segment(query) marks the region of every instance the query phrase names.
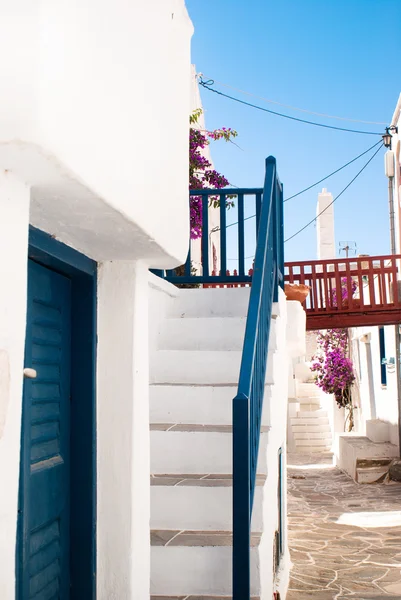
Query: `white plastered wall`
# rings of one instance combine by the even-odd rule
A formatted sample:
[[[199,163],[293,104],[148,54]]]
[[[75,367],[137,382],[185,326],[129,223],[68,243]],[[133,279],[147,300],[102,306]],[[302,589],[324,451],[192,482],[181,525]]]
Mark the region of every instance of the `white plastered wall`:
[[[116,261],[100,264],[98,278],[98,349],[97,372],[97,599],[123,598],[141,600],[149,596],[150,561],[149,521],[150,517],[149,475],[150,471],[149,440],[149,395],[148,310],[148,271],[144,263]]]
[[[0,54],[5,57],[0,67],[0,167],[12,170],[19,178],[32,186],[31,223],[86,253],[92,250],[94,259],[143,259],[156,268],[171,268],[186,259],[189,227],[188,210],[188,117],[190,111],[190,41],[193,29],[183,0],[149,0],[138,2],[95,0],[37,0],[16,0],[12,3],[0,0]],[[107,245],[111,254],[104,253]]]
[[[358,407],[357,431],[368,436],[374,441],[389,441],[398,446],[398,407],[395,362],[395,339],[394,326],[384,326],[385,351],[387,363],[386,368],[387,384],[382,386],[381,375],[381,365],[379,335],[379,327],[373,327],[357,328],[353,330],[352,358],[355,366],[356,378],[355,390]]]
[[[15,552],[19,474],[22,392],[26,312],[27,278],[27,257],[30,189],[10,174],[2,172],[0,176],[0,276],[2,284],[0,298],[0,530],[0,599],[5,600],[15,600]]]

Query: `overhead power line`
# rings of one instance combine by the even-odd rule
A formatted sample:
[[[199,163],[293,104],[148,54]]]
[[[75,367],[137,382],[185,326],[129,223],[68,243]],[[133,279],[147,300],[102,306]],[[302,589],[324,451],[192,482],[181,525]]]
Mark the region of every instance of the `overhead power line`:
[[[331,173],[330,174],[304,189],[289,197],[284,200],[284,203],[308,191],[342,170],[372,150],[379,145],[382,146],[382,140],[379,141],[362,153]],[[245,218],[244,221],[249,220],[256,217],[256,213]],[[236,221],[225,226],[228,228],[239,223]]]
[[[342,170],[366,154],[379,145],[382,145],[382,139],[368,149],[353,159],[348,162],[344,165],[318,181],[310,186],[284,200],[285,203],[292,199],[308,191]]]
[[[256,98],[265,102],[286,108],[292,110],[302,112],[308,114],[325,118],[365,124],[374,125],[388,125],[388,122],[380,122],[357,119],[355,119],[322,113],[301,108],[290,105],[283,103],[257,95],[235,87],[217,80],[210,80],[221,86],[228,88],[245,95]],[[202,77],[202,74],[198,74],[198,78]]]
[[[334,198],[332,202],[313,219],[295,233],[285,240],[284,243],[288,242],[297,236],[313,223],[332,205],[339,199],[352,184],[361,174],[375,157],[381,149],[381,145],[360,170],[341,192]]]
[[[203,88],[223,97],[227,98],[238,103],[248,106],[257,110],[285,118],[291,120],[323,128],[357,134],[381,136],[382,134],[378,132],[371,132],[338,127],[331,125],[323,124],[288,115],[259,106],[224,93],[209,86],[214,84],[213,80],[204,81],[200,76],[199,83]]]

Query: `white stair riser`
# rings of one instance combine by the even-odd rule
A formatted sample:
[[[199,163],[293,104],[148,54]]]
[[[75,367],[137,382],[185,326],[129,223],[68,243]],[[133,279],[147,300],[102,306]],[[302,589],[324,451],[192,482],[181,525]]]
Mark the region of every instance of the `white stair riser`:
[[[315,418],[317,417],[328,418],[328,414],[326,410],[320,409],[319,410],[307,411],[308,410],[299,411],[297,416],[301,418]]]
[[[246,321],[246,317],[236,318],[183,318],[165,319],[162,324],[161,330],[158,341],[158,349],[164,350],[242,350]]]
[[[185,432],[163,431],[151,431],[151,472],[155,474],[164,474],[168,473],[175,474],[187,473],[224,474],[232,472],[232,433],[210,432]],[[268,437],[268,433],[263,433],[260,440],[258,473],[266,474],[266,446]]]
[[[291,419],[291,425],[310,425],[319,426],[317,425],[329,426],[329,422],[328,418],[321,417],[315,418],[303,418],[297,417]]]
[[[356,479],[357,483],[362,484],[369,484],[374,483],[384,475],[388,473],[389,469],[389,465],[385,466],[365,469],[363,468],[356,468]]]
[[[307,439],[312,440],[318,439],[329,440],[331,443],[331,433],[329,432],[305,432],[297,433],[299,432],[294,432],[294,436],[295,440]]]
[[[229,386],[213,386],[159,385],[150,386],[150,423],[181,423],[217,425],[232,425],[232,402],[237,393],[237,384]],[[271,398],[272,386],[266,384],[265,389],[264,406],[262,424],[268,426],[268,404]]]
[[[234,289],[205,289],[181,290],[179,295],[172,304],[170,308],[169,316],[174,318],[190,317],[200,317],[204,318],[215,317],[246,317],[248,308],[250,288],[236,288]]]
[[[160,350],[155,353],[155,364],[150,375],[151,383],[188,384],[234,384],[238,382],[242,351],[194,351]],[[271,353],[268,362],[266,376],[266,384],[273,384],[278,375],[277,353]]]
[[[242,351],[246,322],[246,317],[228,318],[219,318],[217,317],[213,319],[207,318],[189,318],[167,319],[163,321],[160,334],[158,340],[158,349],[165,350],[200,350],[204,351],[211,350],[217,351],[238,350]],[[269,351],[277,351],[276,334],[276,321],[272,319],[271,323],[269,341]]]
[[[316,405],[320,407],[320,398],[312,397],[298,397],[297,400],[300,404],[311,404]]]
[[[296,441],[296,445],[299,446],[310,446],[312,445],[317,447],[318,446],[324,446],[324,447],[329,445],[326,441],[325,439],[313,439],[313,444],[311,439],[297,439]]]
[[[331,429],[329,425],[300,425],[296,424],[298,425],[292,425],[292,431],[294,434],[297,433],[327,433],[331,434]]]
[[[300,404],[298,413],[299,412],[301,413],[308,412],[315,412],[321,409],[320,406],[321,405],[308,404],[310,403],[306,404]]]
[[[299,399],[303,397],[316,398],[320,398],[321,394],[320,390],[315,383],[303,383],[297,382],[296,388],[297,398]]]
[[[304,454],[314,454],[331,453],[331,446],[326,447],[316,446],[298,446],[297,448],[297,452]]]
[[[158,595],[177,595],[187,597],[189,589],[191,595],[231,596],[232,584],[232,547],[182,547],[167,546],[163,547],[151,547],[151,594]],[[251,548],[251,595],[259,595],[259,560],[257,548]]]
[[[228,531],[232,531],[232,487],[203,487],[178,485],[174,486],[159,486],[151,485],[151,529]],[[252,532],[262,532],[262,510],[263,486],[256,486],[255,493],[252,520]]]

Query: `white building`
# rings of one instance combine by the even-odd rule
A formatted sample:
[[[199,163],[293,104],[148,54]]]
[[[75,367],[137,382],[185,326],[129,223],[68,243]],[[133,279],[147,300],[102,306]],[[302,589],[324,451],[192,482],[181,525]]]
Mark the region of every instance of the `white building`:
[[[173,596],[231,596],[231,401],[236,389],[249,289],[179,290],[149,273],[149,268],[170,269],[185,262],[188,248],[188,117],[192,108],[190,46],[192,27],[183,0],[150,0],[140,3],[65,0],[1,3],[0,46],[3,59],[0,69],[0,267],[2,286],[0,303],[0,599],[147,600],[151,594],[167,599]],[[284,598],[290,568],[285,536],[285,457],[282,461],[281,500],[276,495],[280,479],[279,456],[285,456],[287,358],[302,353],[304,314],[299,305],[286,303],[282,294],[274,310],[253,532],[260,543],[252,549],[252,591],[268,600],[277,589]],[[278,534],[282,542],[279,557],[273,550]]]
[[[190,41],[193,30],[183,0],[152,0],[132,3],[67,0],[0,3],[0,83],[0,270],[2,286],[0,297],[0,599],[19,598],[71,597],[78,598],[120,599],[149,598],[150,552],[148,353],[148,267],[171,268],[185,261],[188,243],[188,117],[190,113]],[[23,379],[23,368],[36,370],[37,379]],[[23,394],[24,398],[22,437],[21,422]]]

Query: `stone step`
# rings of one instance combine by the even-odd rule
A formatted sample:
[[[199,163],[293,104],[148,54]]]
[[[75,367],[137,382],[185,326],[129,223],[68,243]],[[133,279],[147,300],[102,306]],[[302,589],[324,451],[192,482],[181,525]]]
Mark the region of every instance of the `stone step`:
[[[296,416],[298,417],[291,418],[291,425],[323,425],[328,426],[329,424],[329,419],[324,417],[302,417]]]
[[[320,439],[329,440],[331,443],[331,432],[294,432],[294,436],[295,440],[307,439],[311,440]]]
[[[246,317],[248,310],[250,288],[241,288],[229,289],[225,288],[217,289],[182,289],[177,297],[169,308],[169,317],[176,318],[191,318],[238,317]]]
[[[319,408],[320,409],[310,411],[306,410],[300,411],[299,410],[297,414],[299,418],[310,418],[308,417],[315,418],[320,417],[324,418],[328,418],[328,415],[327,410]]]
[[[297,398],[299,399],[303,397],[307,397],[320,398],[321,394],[320,390],[317,385],[313,382],[314,383],[307,383],[297,382],[296,386],[296,390]]]
[[[188,598],[192,595],[196,598],[205,595],[229,596],[231,592],[232,580],[232,535],[231,531],[151,530],[151,596],[166,595]],[[252,533],[251,538],[250,558],[251,564],[251,594],[256,597],[260,592],[260,580],[259,575],[260,561],[258,548],[260,541],[260,534]]]
[[[320,446],[325,447],[331,445],[327,443],[326,439],[313,439],[313,444],[310,444],[312,440],[308,439],[296,439],[296,445],[299,446],[308,446],[312,445],[317,447]]]
[[[242,351],[238,350],[226,351],[172,350],[158,350],[154,355],[154,363],[151,370],[150,379],[150,384],[206,384],[221,385],[234,384],[238,382]],[[266,375],[266,384],[272,384],[282,377],[277,353],[273,352],[269,354]]]
[[[164,423],[168,422],[202,424],[209,422],[219,424],[228,425],[232,424],[232,401],[237,392],[237,384],[223,386],[201,385],[196,386],[184,385],[164,385],[151,385],[149,389],[150,399],[150,423]]]
[[[320,398],[316,397],[311,397],[307,396],[309,397],[298,397],[297,400],[301,405],[304,404],[315,404],[319,406],[320,406]]]
[[[196,385],[154,384],[149,387],[150,401],[150,423],[161,423],[201,424],[232,425],[232,402],[237,393],[237,383],[229,385]],[[274,387],[266,384],[262,420],[263,425],[269,425],[269,403]]]
[[[308,454],[327,454],[331,453],[331,446],[323,447],[325,446],[316,446],[313,445],[309,446],[299,446],[295,449],[297,453]]]
[[[150,425],[151,455],[151,473],[156,474],[174,473],[178,475],[182,473],[209,473],[224,474],[232,472],[232,427],[228,425],[212,425],[161,423]],[[268,433],[270,428],[262,425],[261,432],[258,468],[258,473],[266,474]]]
[[[320,404],[312,404],[309,403],[305,404],[300,404],[299,406],[299,410],[298,412],[302,413],[306,411],[307,412],[315,412],[319,410],[321,410],[321,408]]]
[[[211,531],[222,530],[230,530],[232,526],[232,475],[226,474],[165,474],[161,475],[151,475],[150,481],[151,509],[151,529],[205,530]],[[266,481],[266,476],[257,475],[252,518],[252,531],[261,532],[263,523],[262,504],[264,492],[263,487]]]
[[[294,434],[297,433],[318,433],[323,432],[330,433],[331,435],[331,430],[330,425],[324,425],[296,424],[297,425],[292,425],[292,431]],[[298,423],[299,419],[296,419],[297,423]]]
[[[210,596],[201,595],[195,594],[197,595],[164,596],[157,595],[157,596],[152,595],[149,600],[232,600],[232,596],[214,596],[216,595]],[[260,600],[260,596],[252,596],[250,600]]]
[[[228,351],[242,351],[246,322],[246,316],[242,317],[188,318],[175,318],[165,319],[162,324],[158,340],[158,349],[163,350],[198,350],[205,351],[209,350]],[[276,335],[276,320],[272,320],[271,323],[269,339],[269,350],[272,352],[277,350]]]
[[[360,484],[370,484],[382,482],[389,470],[389,465],[385,466],[367,467],[356,469],[356,482]]]
[[[191,318],[177,318],[165,319],[162,324],[158,340],[158,348],[162,350],[242,350],[246,321],[246,317],[241,317]]]

